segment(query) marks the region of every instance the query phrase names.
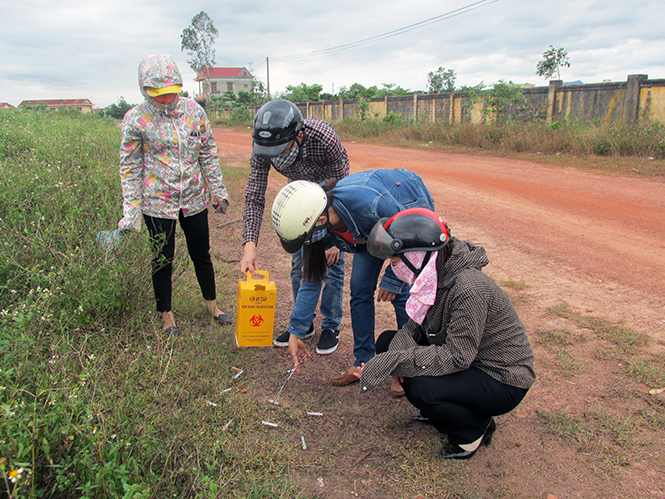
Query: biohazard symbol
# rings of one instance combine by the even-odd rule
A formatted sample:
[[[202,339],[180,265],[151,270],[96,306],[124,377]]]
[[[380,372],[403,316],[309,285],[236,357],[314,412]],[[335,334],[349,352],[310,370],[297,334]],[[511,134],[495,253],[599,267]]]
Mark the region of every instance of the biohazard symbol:
[[[260,315],[254,315],[250,318],[250,322],[251,326],[255,327],[259,327],[264,321],[263,317]]]

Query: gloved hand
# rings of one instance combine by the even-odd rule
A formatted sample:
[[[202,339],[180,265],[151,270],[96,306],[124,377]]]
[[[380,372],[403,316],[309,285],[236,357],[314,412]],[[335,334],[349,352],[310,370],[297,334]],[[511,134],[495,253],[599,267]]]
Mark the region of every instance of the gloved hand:
[[[220,213],[225,214],[229,205],[229,203],[228,199],[222,199],[222,200],[212,204],[213,208],[214,208],[216,213]]]
[[[126,230],[117,229],[110,231],[97,231],[96,236],[96,240],[98,245],[101,249],[108,250],[112,250],[117,248],[120,244],[122,235],[130,231]]]

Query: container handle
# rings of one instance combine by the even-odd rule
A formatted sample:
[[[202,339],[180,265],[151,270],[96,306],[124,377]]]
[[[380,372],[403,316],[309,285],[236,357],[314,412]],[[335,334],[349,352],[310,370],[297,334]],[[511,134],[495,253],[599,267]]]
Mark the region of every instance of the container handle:
[[[269,280],[269,271],[265,270],[256,270],[254,275],[249,271],[247,271],[247,282],[253,284],[257,282],[255,281],[265,281]]]

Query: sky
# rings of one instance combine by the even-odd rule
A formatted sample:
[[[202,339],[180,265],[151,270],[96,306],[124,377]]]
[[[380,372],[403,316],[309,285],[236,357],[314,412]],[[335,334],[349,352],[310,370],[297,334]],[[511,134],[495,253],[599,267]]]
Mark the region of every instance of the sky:
[[[413,0],[349,0],[294,2],[270,2],[255,0],[180,1],[166,0],[0,0],[0,101],[16,106],[25,99],[88,99],[101,109],[122,98],[135,105],[143,100],[136,82],[140,58],[150,54],[171,54],[183,74],[184,88],[192,95],[199,92],[186,53],[181,51],[181,33],[201,10],[207,13],[220,33],[215,45],[215,67],[245,67],[268,86],[273,96],[291,86],[321,84],[324,92],[334,93],[357,82],[366,87],[393,84],[412,91],[427,91],[427,74],[442,67],[455,70],[457,86],[490,85],[501,80],[545,86],[548,82],[535,74],[537,65],[550,45],[567,49],[571,67],[562,69],[561,78],[565,82],[599,83],[605,81],[625,81],[629,74],[646,74],[651,79],[665,79],[665,2],[661,0]]]

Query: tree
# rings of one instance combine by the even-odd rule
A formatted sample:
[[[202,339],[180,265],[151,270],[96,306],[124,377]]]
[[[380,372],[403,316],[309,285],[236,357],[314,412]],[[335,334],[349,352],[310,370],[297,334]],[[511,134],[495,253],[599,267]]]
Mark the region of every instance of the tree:
[[[428,86],[428,92],[430,93],[455,92],[455,82],[456,78],[455,71],[452,69],[447,70],[441,66],[434,72],[429,72],[427,76]]]
[[[410,95],[414,93],[408,89],[404,89],[400,86],[394,83],[382,83],[383,88],[378,90],[372,97],[377,98],[383,97],[386,95],[398,96],[401,95]]]
[[[486,115],[493,115],[496,122],[505,122],[519,119],[520,115],[527,110],[526,101],[521,88],[510,81],[500,80],[490,88],[486,88],[483,82],[474,87],[466,87],[469,94],[469,98],[463,107],[468,110],[472,109],[475,105],[481,102],[484,103],[482,112]]]
[[[215,63],[215,52],[214,45],[219,33],[215,27],[211,18],[203,10],[192,19],[191,25],[184,29],[181,34],[181,51],[186,52],[190,57],[187,61],[191,68],[199,75],[207,76],[208,69],[213,67]],[[204,91],[208,96],[207,82],[204,85]]]
[[[547,80],[551,80],[556,74],[556,80],[560,80],[560,69],[563,67],[570,67],[567,51],[562,47],[557,47],[550,45],[548,50],[543,53],[543,59],[537,65],[536,75],[543,77]]]
[[[120,97],[117,104],[113,103],[102,110],[102,114],[105,116],[110,116],[116,119],[122,119],[128,110],[135,106],[135,104],[130,104],[125,101],[124,97]]]
[[[299,84],[301,85],[295,86],[290,85],[286,87],[286,92],[280,95],[280,98],[295,102],[305,102],[309,101],[316,102],[320,101],[320,94],[324,87],[320,84],[308,85],[304,83]]]

